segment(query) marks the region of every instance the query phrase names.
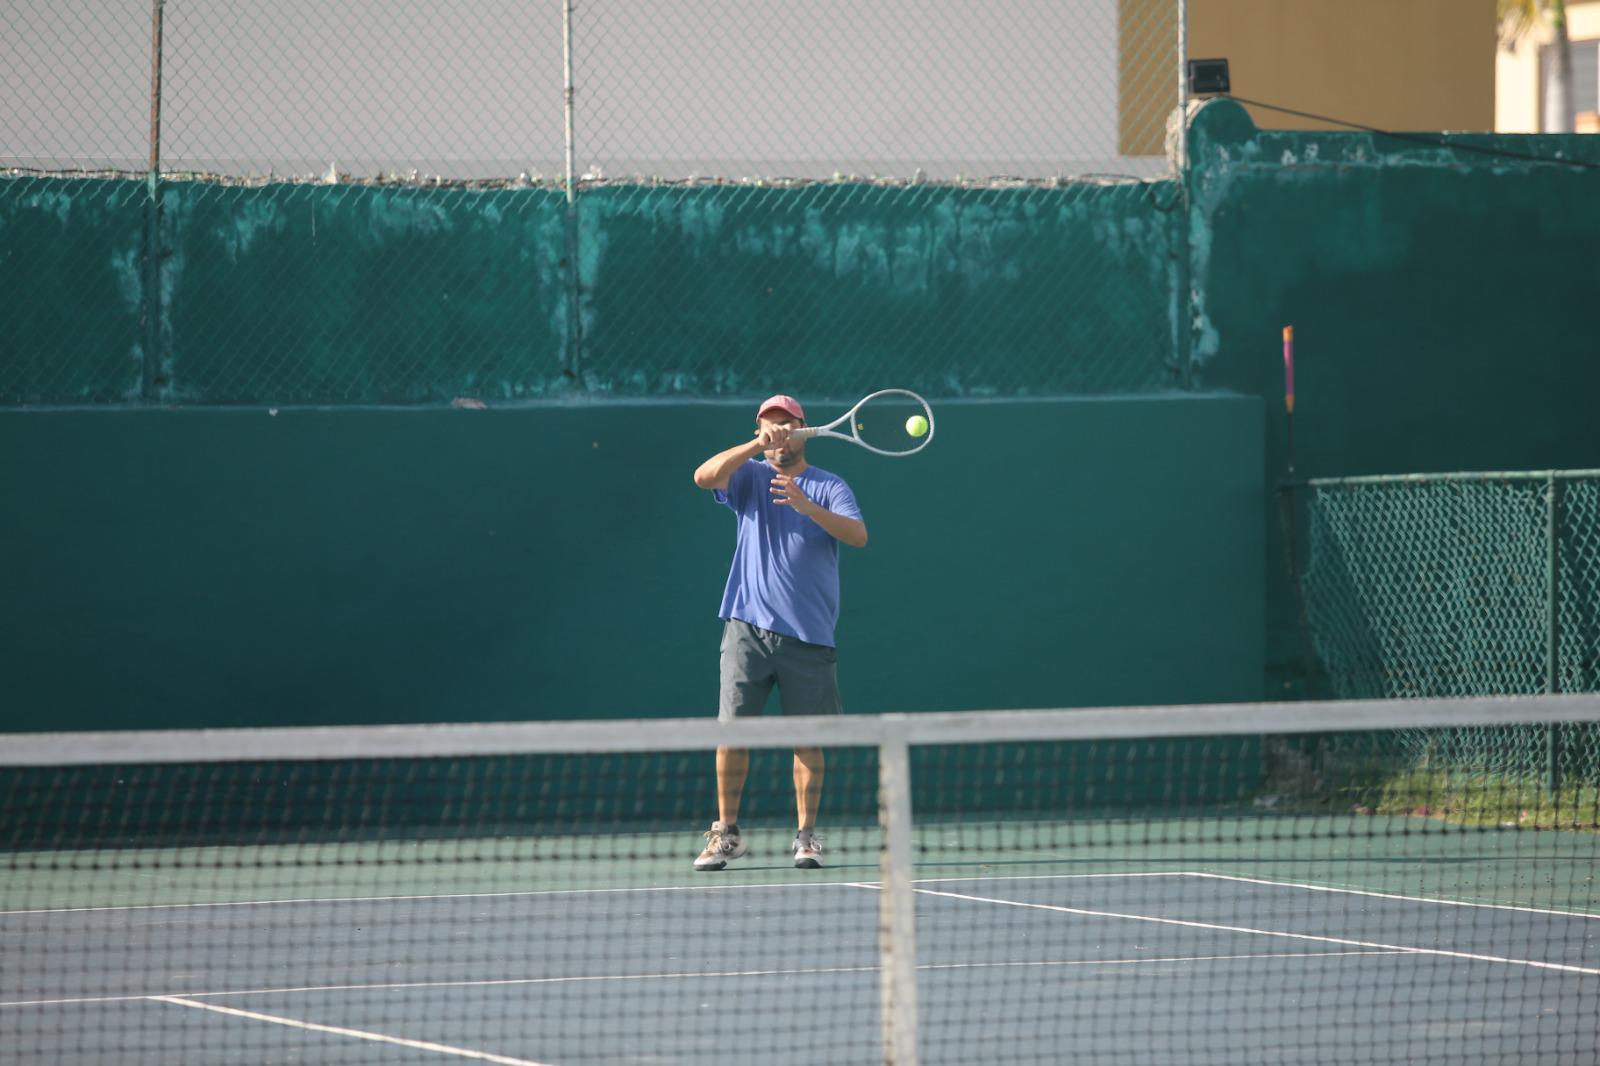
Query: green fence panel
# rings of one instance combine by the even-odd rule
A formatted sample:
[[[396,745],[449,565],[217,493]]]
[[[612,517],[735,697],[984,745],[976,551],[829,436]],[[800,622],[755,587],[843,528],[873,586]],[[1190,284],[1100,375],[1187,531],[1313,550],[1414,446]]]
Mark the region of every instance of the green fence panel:
[[[144,360],[142,253],[148,197],[142,183],[62,179],[0,178],[0,290],[7,295],[0,303],[0,405],[122,403],[140,397]]]
[[[1303,579],[1311,633],[1336,693],[1347,698],[1477,696],[1600,691],[1600,470],[1321,479],[1310,482],[1310,560]],[[1570,771],[1600,781],[1600,736],[1584,732],[1560,734],[1536,726],[1501,729],[1464,729],[1428,736],[1418,755],[1446,763],[1555,779]]]

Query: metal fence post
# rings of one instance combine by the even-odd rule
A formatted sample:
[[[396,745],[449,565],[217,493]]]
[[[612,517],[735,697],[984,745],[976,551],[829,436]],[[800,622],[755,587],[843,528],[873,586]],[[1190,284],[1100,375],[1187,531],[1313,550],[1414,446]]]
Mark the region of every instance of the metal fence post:
[[[1177,165],[1180,171],[1187,166],[1187,108],[1188,96],[1186,63],[1188,46],[1187,35],[1187,0],[1177,0],[1177,45],[1178,111],[1180,118],[1177,134]]]
[[[164,0],[152,0],[152,24],[148,176],[142,272],[142,299],[141,318],[143,346],[140,399],[147,402],[155,400],[162,381],[161,326],[161,221],[160,154]]]
[[[1178,79],[1177,124],[1175,150],[1175,179],[1177,186],[1178,222],[1178,270],[1173,298],[1176,320],[1175,341],[1177,348],[1175,353],[1181,390],[1193,388],[1193,331],[1194,327],[1192,221],[1190,215],[1192,204],[1188,160],[1187,114],[1188,96],[1186,63],[1188,50],[1187,23],[1187,0],[1177,0],[1177,49],[1176,63]]]
[[[572,30],[573,0],[563,0],[564,116],[565,136],[565,176],[566,194],[565,227],[566,299],[567,307],[566,322],[567,332],[564,374],[572,382],[582,386],[582,348],[581,281],[579,260],[580,238],[576,180],[575,89],[573,71],[573,37]]]
[[[1553,472],[1546,479],[1546,567],[1547,589],[1546,620],[1546,666],[1545,693],[1554,694],[1560,691],[1559,654],[1560,591],[1559,586],[1559,544],[1560,538],[1558,481]],[[1558,725],[1546,726],[1546,787],[1553,801],[1560,784],[1560,755],[1561,739]]]

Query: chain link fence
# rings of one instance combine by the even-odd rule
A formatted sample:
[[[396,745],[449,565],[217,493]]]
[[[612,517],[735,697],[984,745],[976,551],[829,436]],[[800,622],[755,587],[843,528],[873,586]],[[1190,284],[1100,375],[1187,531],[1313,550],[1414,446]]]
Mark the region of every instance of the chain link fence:
[[[301,0],[19,0],[0,14],[8,61],[0,75],[11,106],[0,116],[0,277],[13,297],[1,316],[0,403],[430,403],[462,397],[501,401],[569,393],[718,396],[786,388],[839,398],[891,383],[942,396],[1054,395],[1159,390],[1184,383],[1176,261],[1183,237],[1168,125],[1178,107],[1182,0],[958,3],[954,0],[680,5],[494,0],[464,5],[365,0],[330,5]]]
[[[1337,695],[1344,698],[1479,696],[1600,691],[1600,471],[1424,475],[1316,480],[1310,482],[1310,560],[1302,581],[1314,644]],[[1592,731],[1567,735],[1534,726],[1498,730],[1462,729],[1413,736],[1417,756],[1437,763],[1555,779],[1574,772],[1590,783],[1600,782],[1600,736]]]

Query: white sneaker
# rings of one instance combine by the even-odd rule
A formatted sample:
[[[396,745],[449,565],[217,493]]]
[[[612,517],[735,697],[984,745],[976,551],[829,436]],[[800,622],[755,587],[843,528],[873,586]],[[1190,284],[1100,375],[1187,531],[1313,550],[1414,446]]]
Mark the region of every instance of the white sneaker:
[[[807,830],[798,833],[792,846],[795,867],[809,869],[821,868],[823,864],[821,860],[822,846],[820,839],[815,836],[813,831]]]
[[[694,863],[694,870],[704,872],[723,870],[729,861],[737,859],[745,855],[748,849],[737,826],[718,821],[704,834],[708,843]]]

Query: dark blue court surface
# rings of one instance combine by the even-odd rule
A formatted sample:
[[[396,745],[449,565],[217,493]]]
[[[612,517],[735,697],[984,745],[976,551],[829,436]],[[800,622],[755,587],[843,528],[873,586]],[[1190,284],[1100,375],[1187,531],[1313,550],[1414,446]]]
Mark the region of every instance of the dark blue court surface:
[[[755,1063],[867,1063],[881,1060],[877,885],[834,870],[800,882],[774,869],[770,885],[708,880],[670,887],[18,911],[0,913],[0,1046],[15,1064],[410,1063],[596,1064],[724,1061]],[[1000,1061],[1171,1064],[1306,1063],[1596,1063],[1600,1056],[1600,918],[1550,907],[1495,905],[1179,870],[919,879],[916,936],[922,1062],[948,1064]]]

